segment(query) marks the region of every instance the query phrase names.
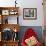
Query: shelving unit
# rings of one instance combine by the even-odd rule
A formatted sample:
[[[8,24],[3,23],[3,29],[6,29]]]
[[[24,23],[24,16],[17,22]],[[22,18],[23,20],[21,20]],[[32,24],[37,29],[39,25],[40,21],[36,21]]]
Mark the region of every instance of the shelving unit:
[[[18,46],[18,42],[20,41],[18,39],[16,40],[16,38],[15,38],[15,33],[17,37],[19,37],[17,36],[18,35],[18,31],[19,31],[19,22],[18,22],[18,16],[20,15],[18,14],[19,7],[0,7],[0,32],[1,32],[1,38],[0,39],[2,40],[0,41],[0,46]],[[6,40],[3,39],[2,35],[4,35],[4,32],[6,32],[7,35],[9,34],[7,32],[9,31],[11,33],[11,32],[14,34],[14,36],[11,35],[12,36],[11,38],[14,38],[9,40],[8,38]],[[14,20],[15,23],[12,24],[12,23],[9,23],[9,17],[16,17],[16,20]],[[8,39],[8,41],[7,40]],[[13,21],[13,20],[12,20]],[[17,33],[17,34],[16,34]],[[9,37],[9,36],[8,37]]]

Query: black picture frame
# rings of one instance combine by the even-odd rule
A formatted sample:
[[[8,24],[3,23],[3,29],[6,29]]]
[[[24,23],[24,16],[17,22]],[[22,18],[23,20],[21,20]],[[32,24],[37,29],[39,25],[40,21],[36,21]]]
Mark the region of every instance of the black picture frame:
[[[26,20],[36,20],[37,18],[37,8],[23,8],[23,19]]]

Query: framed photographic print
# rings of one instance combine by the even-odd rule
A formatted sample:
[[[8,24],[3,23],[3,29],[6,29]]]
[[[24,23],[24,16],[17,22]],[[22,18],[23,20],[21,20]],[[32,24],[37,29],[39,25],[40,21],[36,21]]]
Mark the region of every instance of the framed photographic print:
[[[28,20],[33,20],[37,19],[37,9],[35,8],[24,8],[23,11],[23,19]]]
[[[9,15],[9,10],[2,10],[2,15]]]

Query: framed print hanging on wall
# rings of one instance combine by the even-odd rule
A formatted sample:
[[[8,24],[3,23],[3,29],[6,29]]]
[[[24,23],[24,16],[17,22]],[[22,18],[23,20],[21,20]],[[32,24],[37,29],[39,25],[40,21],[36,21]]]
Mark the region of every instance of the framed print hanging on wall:
[[[23,19],[28,20],[33,20],[37,19],[37,9],[35,8],[24,8],[23,11]]]

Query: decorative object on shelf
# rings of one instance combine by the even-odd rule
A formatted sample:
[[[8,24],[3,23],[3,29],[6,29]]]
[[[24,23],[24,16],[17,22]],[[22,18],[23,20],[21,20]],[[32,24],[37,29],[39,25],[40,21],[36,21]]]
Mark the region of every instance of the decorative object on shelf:
[[[16,28],[15,27],[14,32],[17,32]]]
[[[5,19],[5,24],[8,24],[8,19],[9,18]]]
[[[8,28],[5,28],[2,33],[2,40],[6,41],[11,40],[12,40],[12,30]]]
[[[9,15],[9,10],[2,10],[2,15]]]
[[[18,37],[18,32],[14,32],[13,38],[14,42],[15,40],[19,40]]]
[[[37,19],[37,9],[35,8],[24,8],[23,11],[23,19],[28,20],[33,20]]]
[[[4,16],[3,14],[2,23],[3,24],[8,24],[8,16]]]
[[[17,40],[18,40],[18,33],[16,28],[14,26],[14,30],[15,34],[14,32],[14,36],[13,39],[14,37],[14,41]]]
[[[17,3],[16,1],[18,0],[15,0],[15,8]]]
[[[18,12],[15,10],[10,10],[9,14],[12,15],[16,15]]]

